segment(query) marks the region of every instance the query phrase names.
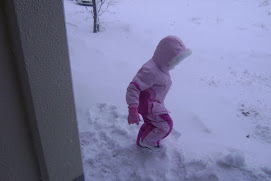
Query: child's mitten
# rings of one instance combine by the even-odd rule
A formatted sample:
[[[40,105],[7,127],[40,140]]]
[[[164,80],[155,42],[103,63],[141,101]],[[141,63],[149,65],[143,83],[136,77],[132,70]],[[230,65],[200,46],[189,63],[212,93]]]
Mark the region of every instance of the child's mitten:
[[[137,107],[130,107],[129,105],[128,109],[129,108],[128,123],[129,125],[132,124],[136,123],[138,126],[140,119]]]

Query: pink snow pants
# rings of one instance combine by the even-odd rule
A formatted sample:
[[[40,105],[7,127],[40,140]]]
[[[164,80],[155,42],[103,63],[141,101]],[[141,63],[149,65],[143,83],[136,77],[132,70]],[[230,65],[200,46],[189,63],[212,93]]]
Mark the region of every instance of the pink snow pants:
[[[137,145],[141,147],[140,143],[140,139],[146,144],[152,146],[159,146],[159,144],[160,140],[161,140],[168,136],[172,130],[173,126],[173,123],[171,117],[167,114],[163,114],[161,115],[154,116],[142,115],[142,116],[144,120],[144,124],[141,127],[138,134],[137,141]]]

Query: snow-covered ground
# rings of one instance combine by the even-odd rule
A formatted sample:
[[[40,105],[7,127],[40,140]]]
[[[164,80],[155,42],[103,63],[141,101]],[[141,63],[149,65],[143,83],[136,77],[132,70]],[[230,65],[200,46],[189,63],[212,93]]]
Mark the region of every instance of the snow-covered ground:
[[[84,6],[77,5],[75,1],[64,0],[65,13],[71,64],[80,137],[83,161],[86,180],[129,180],[218,181],[266,181],[271,180],[271,0],[265,0],[207,0],[203,1],[193,0],[117,0],[117,4],[109,8],[110,13],[105,13],[100,17],[102,32],[96,34],[92,33],[93,20],[91,15]],[[140,126],[127,124],[127,106],[125,100],[126,88],[139,68],[151,57],[159,41],[164,37],[171,34],[179,36],[189,48],[193,51],[192,55],[174,69],[171,73],[173,84],[166,100],[166,106],[171,112],[174,123],[174,128],[171,134],[162,142],[163,148],[158,153],[139,148],[135,144],[137,133]]]

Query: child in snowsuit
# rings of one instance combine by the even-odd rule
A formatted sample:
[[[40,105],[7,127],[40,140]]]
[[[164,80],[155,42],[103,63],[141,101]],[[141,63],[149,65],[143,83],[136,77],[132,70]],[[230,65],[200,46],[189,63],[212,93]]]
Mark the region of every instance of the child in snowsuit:
[[[141,114],[144,120],[144,124],[140,128],[137,139],[137,145],[141,147],[146,147],[151,149],[155,147],[159,147],[159,142],[171,133],[173,123],[164,104],[164,100],[169,90],[172,83],[170,77],[169,70],[173,69],[177,64],[191,54],[191,51],[185,47],[182,41],[177,36],[167,36],[160,41],[156,49],[152,58],[143,65],[127,88],[126,100],[129,108],[128,125],[136,123],[138,126],[140,119],[139,114]]]

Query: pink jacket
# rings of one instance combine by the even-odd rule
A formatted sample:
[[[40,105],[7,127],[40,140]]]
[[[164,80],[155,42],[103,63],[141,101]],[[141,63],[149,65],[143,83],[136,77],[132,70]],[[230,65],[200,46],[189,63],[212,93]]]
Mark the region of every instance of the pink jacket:
[[[154,115],[167,114],[168,112],[164,105],[164,101],[172,83],[169,72],[171,64],[176,64],[191,54],[191,51],[185,47],[182,41],[178,37],[174,36],[168,36],[161,40],[156,49],[152,58],[147,62],[143,65],[127,88],[126,100],[129,107],[138,107],[138,112],[143,115]]]

